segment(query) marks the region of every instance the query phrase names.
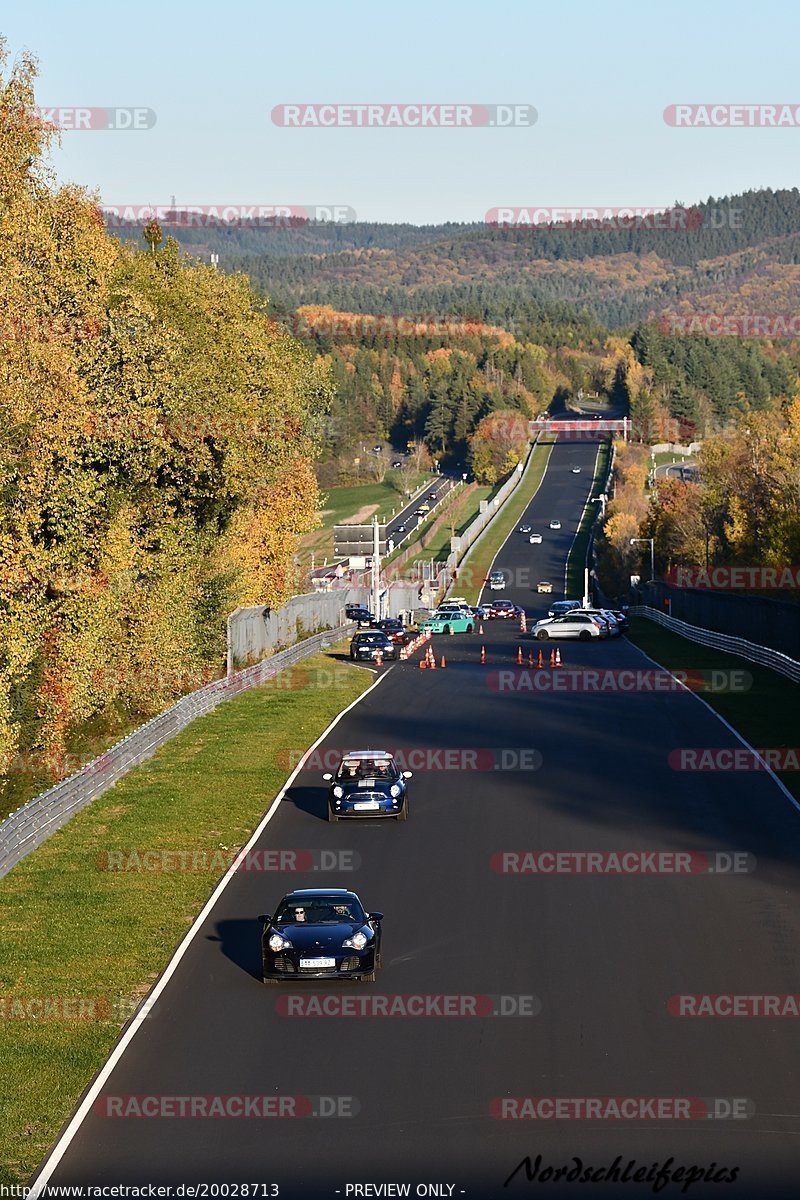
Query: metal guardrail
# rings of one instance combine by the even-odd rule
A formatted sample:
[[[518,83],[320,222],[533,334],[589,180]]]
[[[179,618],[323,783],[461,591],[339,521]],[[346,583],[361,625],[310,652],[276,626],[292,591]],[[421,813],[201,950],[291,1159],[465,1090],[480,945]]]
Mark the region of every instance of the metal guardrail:
[[[800,682],[800,663],[793,659],[773,649],[732,636],[689,624],[648,606],[630,606],[629,612],[634,615],[642,616],[659,624],[687,639],[705,646],[734,654],[756,664],[770,668],[795,682]]]
[[[104,792],[133,767],[152,757],[156,751],[198,717],[207,714],[223,702],[242,692],[261,685],[284,669],[325,648],[353,630],[356,626],[351,622],[334,630],[317,634],[252,666],[209,684],[183,697],[168,709],[135,730],[73,775],[63,780],[25,804],[0,824],[0,879],[23,858],[66,823],[74,814]]]

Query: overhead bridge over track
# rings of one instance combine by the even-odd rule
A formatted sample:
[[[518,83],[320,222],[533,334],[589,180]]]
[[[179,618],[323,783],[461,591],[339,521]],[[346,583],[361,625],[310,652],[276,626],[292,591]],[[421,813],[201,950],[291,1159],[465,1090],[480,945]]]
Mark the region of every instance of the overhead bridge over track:
[[[565,441],[595,440],[599,436],[623,436],[626,442],[630,434],[631,418],[592,418],[568,419],[552,418],[531,420],[528,424],[530,437],[534,439],[542,434],[556,434]]]

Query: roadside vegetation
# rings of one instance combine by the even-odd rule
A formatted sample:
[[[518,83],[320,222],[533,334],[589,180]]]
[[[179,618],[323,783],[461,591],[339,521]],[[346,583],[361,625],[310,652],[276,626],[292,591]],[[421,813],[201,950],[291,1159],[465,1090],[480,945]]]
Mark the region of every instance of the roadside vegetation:
[[[245,843],[300,757],[340,711],[374,682],[373,674],[339,659],[334,651],[305,660],[263,686],[225,703],[197,721],[96,800],[0,881],[0,902],[4,915],[0,936],[0,1058],[3,1064],[4,1103],[0,1112],[0,1184],[25,1183],[90,1080],[104,1062],[126,1019],[144,996],[234,856]],[[198,852],[202,869],[136,869],[146,851],[156,851],[156,861],[174,864],[188,859],[161,858],[161,851]],[[265,897],[277,897],[285,890],[286,876],[264,874]],[[29,1000],[49,1000],[52,1015],[29,1013]]]

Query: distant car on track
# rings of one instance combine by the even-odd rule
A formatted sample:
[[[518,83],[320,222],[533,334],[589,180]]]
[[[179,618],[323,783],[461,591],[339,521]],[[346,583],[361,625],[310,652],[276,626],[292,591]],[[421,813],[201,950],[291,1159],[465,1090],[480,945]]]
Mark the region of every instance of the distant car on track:
[[[443,607],[432,614],[430,618],[423,621],[420,627],[421,632],[435,634],[465,633],[470,634],[474,631],[475,618],[469,610],[463,610],[459,608],[447,608]]]
[[[537,593],[552,593],[553,587],[552,582],[543,580],[538,582],[537,587]]]
[[[396,618],[384,618],[377,623],[375,627],[385,632],[395,644],[406,646],[411,639],[411,635],[400,620]]]
[[[598,639],[603,636],[599,621],[595,618],[587,614],[573,612],[562,616],[545,619],[537,623],[531,631],[534,638],[541,641],[563,638],[573,638],[584,640]]]
[[[551,603],[548,613],[548,617],[555,617],[580,608],[581,604],[580,599],[565,599]]]
[[[375,629],[357,632],[351,640],[349,653],[351,660],[360,661],[375,661],[380,653],[384,660],[398,658],[398,647],[383,630]]]
[[[336,823],[340,818],[389,817],[402,821],[408,818],[407,780],[413,776],[410,771],[400,771],[391,755],[386,751],[368,750],[364,751],[350,751],[344,754],[335,774],[325,773],[322,778],[329,783],[328,820]]]
[[[548,527],[552,530],[561,530],[561,522],[558,520],[551,520]]]
[[[264,984],[274,984],[306,978],[345,978],[373,982],[381,965],[382,912],[365,912],[357,893],[344,889],[329,888],[298,890],[284,896],[273,916],[262,914],[262,962]]]
[[[531,534],[531,526],[528,524],[522,524],[519,528],[518,532],[522,534]]]
[[[354,604],[345,606],[345,616],[347,620],[353,620],[358,622],[359,624],[372,622],[374,619],[373,615],[369,609],[362,605]]]
[[[531,534],[528,540],[530,545],[538,544],[542,544],[543,538],[541,533],[531,533]]]
[[[490,573],[489,580],[489,586],[490,590],[505,590],[505,577],[501,571],[494,571]]]
[[[506,600],[499,600],[497,601],[490,601],[487,606],[487,617],[491,619],[503,619],[516,618],[520,616],[523,610],[511,602]]]
[[[581,473],[581,468],[576,466],[572,468],[572,473],[575,474]]]

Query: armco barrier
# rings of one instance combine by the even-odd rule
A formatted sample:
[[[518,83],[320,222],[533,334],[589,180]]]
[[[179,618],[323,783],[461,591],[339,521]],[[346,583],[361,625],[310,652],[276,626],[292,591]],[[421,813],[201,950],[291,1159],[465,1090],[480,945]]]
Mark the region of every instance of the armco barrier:
[[[12,869],[17,863],[69,820],[71,816],[104,792],[129,770],[152,756],[155,751],[196,719],[239,693],[261,685],[284,669],[325,648],[354,629],[353,622],[334,631],[315,635],[244,670],[209,684],[177,701],[173,706],[134,731],[75,774],[61,781],[23,806],[0,824],[0,878]]]
[[[800,663],[777,651],[739,638],[691,625],[647,606],[630,606],[629,614],[645,617],[692,641],[708,647],[740,656],[753,663],[767,667],[781,674],[795,682],[800,682]]]

